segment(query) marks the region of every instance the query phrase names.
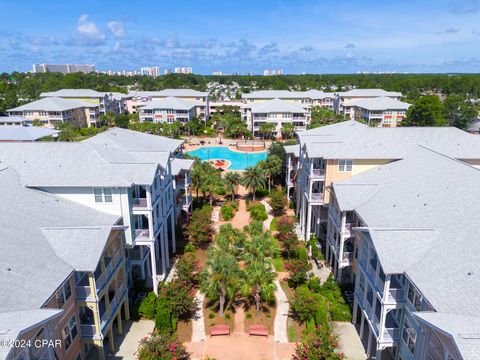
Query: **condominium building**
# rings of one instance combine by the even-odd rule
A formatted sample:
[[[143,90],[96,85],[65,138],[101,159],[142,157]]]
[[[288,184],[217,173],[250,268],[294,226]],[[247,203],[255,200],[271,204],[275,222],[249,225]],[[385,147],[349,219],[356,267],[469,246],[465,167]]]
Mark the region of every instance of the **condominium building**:
[[[300,104],[289,102],[279,99],[275,99],[258,103],[253,102],[245,104],[241,107],[242,111],[242,119],[247,123],[248,127],[252,132],[254,136],[261,136],[261,128],[263,124],[269,123],[274,125],[273,136],[280,138],[282,135],[282,129],[285,124],[293,124],[295,131],[300,131],[305,130],[309,121],[309,115],[308,106]]]
[[[370,126],[394,127],[400,124],[406,116],[406,113],[411,104],[387,97],[377,97],[374,98],[346,101],[343,104],[344,109],[349,113],[350,118],[362,121],[366,123]]]
[[[176,202],[174,206],[175,208],[175,216],[178,225],[185,224],[189,218],[192,208],[192,182],[190,173],[195,161],[191,159],[174,158],[172,162],[172,173],[175,191],[175,198]]]
[[[123,113],[123,111],[119,112],[119,103],[127,94],[103,92],[99,92],[91,89],[62,89],[54,92],[44,92],[40,94],[40,98],[57,97],[67,99],[84,101],[92,104],[98,106],[100,115],[105,115],[109,111],[116,113]]]
[[[0,116],[0,126],[26,126],[31,125],[32,121],[20,116]]]
[[[95,126],[99,118],[100,112],[98,104],[93,103],[80,100],[66,99],[58,97],[44,97],[39,100],[28,103],[12,109],[7,110],[8,116],[20,116],[30,121],[38,120],[46,127],[54,128],[56,124],[67,122],[83,127],[88,126]]]
[[[39,73],[56,72],[66,74],[78,72],[88,73],[95,72],[95,68],[94,64],[33,64],[33,73]]]
[[[414,146],[402,159],[375,168],[334,184],[330,204],[331,214],[330,221],[339,223],[349,236],[348,245],[335,242],[326,252],[338,251],[339,255],[349,254],[348,259],[353,261],[352,279],[355,283],[353,314],[353,323],[358,324],[360,334],[368,355],[377,359],[391,358],[404,360],[417,359],[479,359],[480,351],[478,337],[480,333],[478,261],[477,255],[480,250],[480,244],[471,236],[479,230],[480,223],[476,219],[480,210],[480,193],[477,185],[480,180],[480,170],[470,165],[421,146]],[[476,146],[475,153],[456,155],[480,157]]]
[[[192,67],[175,67],[174,69],[174,73],[179,74],[192,74],[193,72]]]
[[[334,104],[335,94],[323,92],[318,90],[313,89],[306,91],[298,91],[276,90],[261,90],[242,94],[242,98],[247,104],[252,103],[258,103],[276,99],[280,99],[285,101],[316,106],[325,107],[334,110]]]
[[[387,97],[395,100],[399,100],[402,96],[401,92],[386,91],[382,89],[354,89],[344,92],[340,92],[336,93],[335,102],[334,107],[336,112],[343,114],[349,119],[354,119],[353,107],[350,103],[357,101],[370,99],[382,97]]]
[[[15,168],[20,175],[21,182],[26,186],[54,194],[59,197],[76,202],[96,210],[121,217],[125,229],[124,234],[127,257],[127,281],[130,287],[136,280],[144,280],[156,293],[158,281],[164,279],[170,266],[170,254],[176,253],[174,184],[172,177],[171,162],[182,143],[182,141],[121,129],[114,128],[79,143],[10,143],[0,144],[0,161]]]
[[[119,216],[96,210],[41,190],[26,186],[24,180],[26,175],[23,170],[19,172],[13,167],[3,167],[0,171],[0,202],[6,206],[0,207],[0,240],[2,247],[0,258],[3,268],[0,274],[0,323],[2,328],[0,339],[9,344],[16,341],[22,346],[0,346],[0,359],[55,359],[80,360],[85,359],[92,348],[96,348],[100,359],[105,359],[103,347],[107,339],[112,352],[114,348],[113,326],[120,335],[123,329],[123,320],[129,318],[123,238],[124,226]]]
[[[160,100],[154,100],[146,103],[142,106],[140,105],[136,108],[138,109],[140,122],[171,123],[178,121],[182,123],[186,123],[196,116],[196,103],[172,97],[168,97]]]
[[[446,127],[426,128],[373,128],[356,121],[351,120],[331,125],[309,130],[298,133],[299,143],[298,169],[294,175],[298,184],[294,197],[301,230],[304,237],[308,238],[312,233],[316,234],[322,241],[326,241],[328,210],[330,199],[331,185],[336,182],[353,176],[375,167],[401,159],[416,145],[421,145],[448,155],[476,166],[479,162],[480,156],[480,138],[455,128]],[[295,156],[291,153],[289,157]]]
[[[172,97],[185,101],[193,102],[196,106],[196,116],[201,119],[207,119],[209,115],[209,107],[208,92],[203,92],[190,89],[167,89],[159,91],[135,91],[129,92],[125,99],[125,106],[128,113],[138,113],[138,107],[144,106],[148,102],[161,100]]]
[[[0,142],[27,141],[35,141],[47,137],[57,137],[60,131],[54,129],[50,129],[42,127],[30,126],[16,125],[11,126],[0,126]]]

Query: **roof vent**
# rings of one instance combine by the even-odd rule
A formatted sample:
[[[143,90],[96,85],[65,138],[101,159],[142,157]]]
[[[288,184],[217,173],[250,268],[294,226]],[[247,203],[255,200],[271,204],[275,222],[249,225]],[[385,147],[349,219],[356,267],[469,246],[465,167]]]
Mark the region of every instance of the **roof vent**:
[[[466,274],[470,276],[474,275],[474,271],[470,271]]]
[[[9,267],[5,270],[9,271],[13,270]]]
[[[424,206],[427,206],[427,203],[424,203]]]

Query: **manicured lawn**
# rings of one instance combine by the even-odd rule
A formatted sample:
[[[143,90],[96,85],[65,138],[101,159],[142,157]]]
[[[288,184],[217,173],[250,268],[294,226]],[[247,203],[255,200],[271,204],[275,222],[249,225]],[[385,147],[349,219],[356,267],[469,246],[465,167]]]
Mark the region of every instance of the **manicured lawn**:
[[[230,331],[232,334],[234,327],[234,316],[233,312],[229,309],[225,311],[223,317],[218,316],[218,312],[215,306],[212,306],[206,297],[203,306],[204,317],[205,321],[205,327],[206,333],[209,337],[210,331],[212,326],[221,324],[230,326]]]
[[[276,231],[276,225],[277,219],[278,218],[274,217],[271,222],[270,225],[270,231]]]
[[[289,314],[287,321],[287,334],[289,342],[296,342],[301,340],[305,327],[304,325],[298,322]],[[289,287],[285,280],[280,281],[281,286],[285,293],[288,300],[290,301],[294,296],[294,290]]]

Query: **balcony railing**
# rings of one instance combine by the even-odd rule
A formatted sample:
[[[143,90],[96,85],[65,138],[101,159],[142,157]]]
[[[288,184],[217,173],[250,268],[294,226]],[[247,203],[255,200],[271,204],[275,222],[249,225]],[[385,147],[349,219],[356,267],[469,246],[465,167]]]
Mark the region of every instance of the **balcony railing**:
[[[404,302],[405,292],[403,289],[398,289],[390,288],[387,295],[387,302],[390,303],[402,303]]]
[[[323,200],[323,193],[313,193],[312,191],[311,197],[311,201],[320,202]]]
[[[135,236],[136,240],[148,240],[150,237],[150,233],[149,229],[136,229],[135,232]]]
[[[354,252],[343,252],[343,256],[342,257],[343,261],[349,261],[349,262],[353,260],[354,254]]]
[[[79,299],[86,299],[91,297],[91,291],[90,286],[76,286],[76,298]]]
[[[145,198],[134,198],[133,201],[133,208],[134,210],[147,209],[148,207],[147,203],[147,199]]]
[[[325,170],[320,168],[313,168],[311,175],[313,177],[323,177],[325,174]]]
[[[143,260],[147,253],[147,251],[145,251],[142,257],[140,249],[131,249],[129,253],[129,258],[132,260]]]
[[[383,341],[388,342],[395,342],[399,340],[400,333],[400,329],[398,327],[396,328],[385,328],[383,332]]]
[[[346,237],[350,237],[351,233],[352,225],[352,223],[347,223],[345,224],[344,233]]]
[[[97,332],[96,326],[92,324],[80,324],[80,332],[82,337],[85,338],[89,339],[99,337],[99,335]]]

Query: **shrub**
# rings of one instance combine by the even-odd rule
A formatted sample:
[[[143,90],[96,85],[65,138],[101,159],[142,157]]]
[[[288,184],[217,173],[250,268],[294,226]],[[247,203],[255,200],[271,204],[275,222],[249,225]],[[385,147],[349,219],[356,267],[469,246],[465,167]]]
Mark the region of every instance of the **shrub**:
[[[314,319],[314,315],[316,311],[318,304],[320,301],[319,295],[313,293],[305,286],[299,286],[295,291],[295,295],[290,305],[292,310],[296,315],[301,323],[305,323],[309,321]]]
[[[329,308],[327,303],[324,298],[318,295],[319,299],[314,315],[314,321],[317,327],[321,326],[326,327],[330,326],[329,325]]]
[[[226,320],[230,320],[231,318],[231,317],[230,313],[225,313],[225,318]]]
[[[196,250],[196,246],[191,243],[187,243],[184,249],[184,250],[186,253],[191,252],[195,252]]]
[[[284,192],[280,190],[275,190],[277,191],[272,192],[270,196],[270,204],[272,208],[273,213],[277,216],[282,214],[284,213],[287,202],[287,200]]]
[[[261,203],[250,203],[248,207],[248,210],[250,213],[251,218],[255,221],[265,221],[268,217],[268,215],[265,209],[265,206]]]
[[[289,286],[295,288],[302,284],[306,283],[307,277],[307,273],[311,268],[311,264],[307,261],[299,259],[293,259],[285,263],[285,267],[289,272],[289,276],[288,280]]]
[[[294,232],[295,230],[295,222],[294,218],[285,216],[278,218],[276,225],[277,231],[280,233],[287,233]]]
[[[312,234],[310,238],[307,243],[310,246],[311,250],[311,255],[312,259],[316,260],[320,260],[321,258],[321,254],[319,250],[318,251],[317,241],[318,243],[316,236]]]
[[[138,311],[138,314],[143,317],[147,319],[153,320],[155,317],[155,307],[156,297],[155,293],[151,292],[141,301]]]
[[[238,209],[238,201],[230,201],[226,202],[226,206],[227,205],[231,206],[236,212]]]
[[[246,315],[246,319],[252,319],[252,317],[253,317],[251,313],[247,313]]]
[[[223,220],[227,221],[232,219],[234,215],[234,210],[232,206],[228,205],[223,205],[221,208],[221,215]]]
[[[208,319],[214,319],[215,317],[215,313],[210,312],[208,317],[210,318]]]
[[[295,203],[293,200],[290,200],[289,203],[289,207],[290,209],[294,209],[296,208]]]
[[[292,358],[294,360],[310,360],[314,359],[319,360],[341,360],[344,358],[343,354],[334,352],[338,344],[337,337],[333,336],[330,329],[327,327],[319,327],[312,333],[308,334],[303,338],[302,342],[298,344],[295,350],[295,353]]]
[[[314,277],[308,280],[308,288],[314,293],[320,293],[321,289],[321,286],[318,277]]]
[[[140,340],[138,349],[136,353],[136,358],[140,360],[189,360],[190,356],[183,344],[178,342],[175,338],[167,335],[152,334],[150,337],[146,337]]]
[[[298,248],[298,258],[302,260],[308,261],[308,257],[307,250],[305,247],[302,246]]]
[[[196,246],[204,246],[209,243],[212,239],[214,231],[212,225],[211,214],[212,216],[212,207],[208,205],[204,205],[201,209],[196,209],[193,213],[190,221],[185,227],[184,234],[187,236],[188,240]]]
[[[166,299],[159,299],[157,302],[156,307],[155,322],[155,326],[158,332],[162,334],[172,334],[174,330],[174,325],[172,319],[172,313],[169,305]]]
[[[199,266],[198,262],[194,253],[187,253],[181,257],[177,263],[175,273],[175,277],[181,282],[185,284],[190,287],[195,285],[198,281],[198,274]]]

